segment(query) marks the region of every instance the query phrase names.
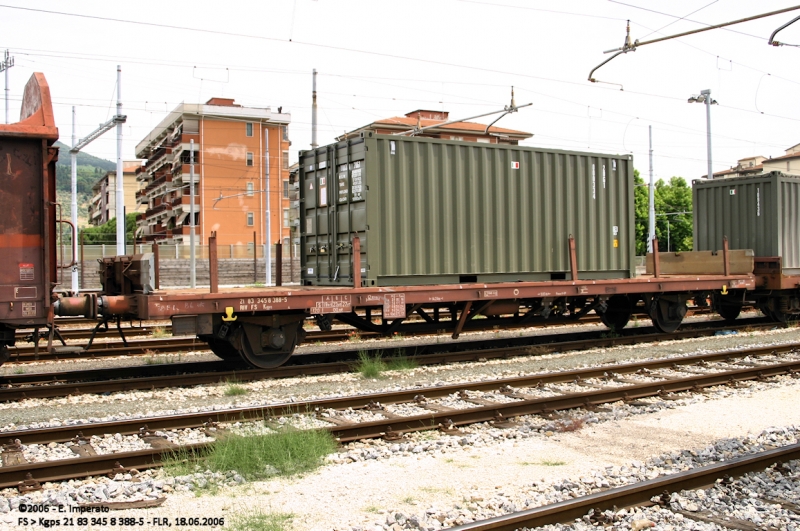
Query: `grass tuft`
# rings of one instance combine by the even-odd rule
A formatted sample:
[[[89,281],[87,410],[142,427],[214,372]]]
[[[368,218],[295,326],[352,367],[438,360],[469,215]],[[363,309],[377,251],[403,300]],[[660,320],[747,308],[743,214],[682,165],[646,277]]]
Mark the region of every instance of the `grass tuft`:
[[[265,434],[247,435],[228,434],[222,437],[215,442],[204,464],[212,471],[226,472],[230,470],[235,470],[248,480],[264,479],[276,475],[292,475],[312,470],[321,464],[322,458],[336,449],[336,443],[333,437],[326,431],[287,428],[278,432]]]
[[[387,360],[387,366],[388,370],[412,370],[418,368],[419,365],[416,361],[405,356],[402,349],[395,349],[395,352],[393,356]]]
[[[157,326],[152,329],[151,336],[153,338],[161,338],[170,337],[172,334],[163,327]]]
[[[248,393],[248,389],[244,386],[240,385],[236,382],[228,382],[224,394],[226,396],[240,396]]]
[[[158,365],[180,363],[183,359],[182,354],[174,355],[157,355],[155,351],[146,350],[146,356],[144,359],[145,365]]]
[[[206,470],[225,473],[234,470],[248,480],[261,480],[278,475],[287,476],[310,471],[321,465],[324,457],[336,450],[337,443],[329,432],[320,430],[300,430],[288,427],[276,432],[261,434],[222,434],[207,450],[198,454],[192,454],[180,448],[176,449],[164,463],[166,473],[173,476],[187,475]]]
[[[288,513],[264,513],[260,508],[254,510],[235,514],[231,522],[231,531],[286,531],[291,528],[290,524],[295,515]]]
[[[358,362],[355,368],[364,378],[379,378],[383,372],[387,370],[387,364],[383,360],[380,354],[372,357],[365,351],[359,351],[358,358]]]

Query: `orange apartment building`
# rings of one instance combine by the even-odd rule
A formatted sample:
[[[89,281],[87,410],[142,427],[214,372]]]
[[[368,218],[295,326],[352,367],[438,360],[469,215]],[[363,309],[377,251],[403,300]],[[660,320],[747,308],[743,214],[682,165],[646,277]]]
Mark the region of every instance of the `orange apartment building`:
[[[253,242],[253,232],[259,245],[278,242],[289,243],[289,148],[288,127],[291,117],[279,107],[277,113],[268,108],[245,107],[235,104],[233,99],[213,98],[204,104],[181,104],[168,114],[136,147],[136,156],[148,162],[136,171],[140,189],[136,193],[137,201],[147,208],[137,223],[137,238],[151,242],[188,243],[190,238],[190,146],[194,145],[195,219],[197,243],[206,243],[212,231],[216,231],[218,245],[245,245]],[[270,237],[265,239],[267,199],[270,213]]]

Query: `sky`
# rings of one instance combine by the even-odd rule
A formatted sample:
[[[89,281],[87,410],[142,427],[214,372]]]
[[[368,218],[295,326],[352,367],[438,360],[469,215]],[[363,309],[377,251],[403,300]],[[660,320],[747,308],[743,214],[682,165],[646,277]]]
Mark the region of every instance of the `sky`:
[[[17,121],[23,87],[33,72],[43,72],[49,82],[62,142],[72,145],[72,106],[76,108],[79,140],[116,113],[116,66],[121,64],[123,112],[128,118],[123,130],[123,160],[135,159],[135,146],[178,103],[202,103],[215,96],[234,98],[238,104],[290,112],[291,161],[297,161],[297,151],[310,148],[312,69],[318,70],[318,144],[331,143],[337,135],[375,121],[423,108],[449,111],[451,118],[462,119],[502,109],[510,103],[512,85],[517,105],[533,104],[503,118],[497,125],[534,133],[523,145],[604,153],[633,154],[635,168],[648,177],[648,128],[652,125],[654,177],[682,176],[690,181],[707,173],[706,108],[687,99],[708,88],[719,105],[711,106],[712,160],[714,172],[732,167],[739,159],[756,155],[778,157],[800,140],[800,45],[800,21],[781,31],[775,39],[790,45],[776,47],[766,44],[772,31],[800,15],[800,9],[720,29],[646,45],[619,56],[595,72],[596,84],[588,81],[589,71],[611,56],[602,52],[623,45],[629,19],[632,39],[641,42],[794,6],[786,1],[698,0],[567,0],[559,2],[536,0],[266,0],[138,2],[23,0],[0,0],[3,29],[0,50],[8,49],[16,62],[9,70],[10,121]],[[116,136],[113,130],[84,150],[90,154],[116,161]]]

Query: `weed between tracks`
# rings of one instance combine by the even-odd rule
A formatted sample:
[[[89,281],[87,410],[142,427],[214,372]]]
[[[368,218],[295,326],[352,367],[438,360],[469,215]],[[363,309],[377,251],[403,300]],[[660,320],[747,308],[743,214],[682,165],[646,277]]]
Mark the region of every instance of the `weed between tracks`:
[[[231,521],[232,531],[284,531],[291,528],[290,524],[295,515],[288,513],[265,513],[260,509],[236,514]]]
[[[240,384],[236,381],[228,381],[224,393],[225,396],[238,396],[243,395],[248,393],[248,389]]]
[[[157,355],[155,351],[147,349],[145,352],[146,356],[144,359],[145,365],[154,365],[171,364],[178,363],[183,361],[183,354],[181,353],[174,355]]]
[[[382,373],[388,370],[411,370],[419,367],[417,362],[403,355],[401,349],[396,349],[394,355],[388,358],[383,358],[381,352],[374,356],[370,356],[366,351],[359,351],[358,357],[358,361],[355,367],[356,372],[358,372],[365,378],[369,379],[382,377]]]
[[[171,332],[167,331],[164,327],[161,327],[157,326],[152,329],[151,336],[153,338],[161,338],[170,337],[172,336]]]
[[[174,476],[180,476],[206,470],[223,473],[234,470],[247,480],[258,480],[280,475],[292,475],[306,472],[314,469],[322,463],[323,457],[333,452],[338,444],[328,431],[314,430],[300,430],[293,428],[285,428],[273,433],[245,435],[233,434],[222,434],[207,450],[200,454],[192,454],[179,448],[165,461],[164,468],[167,473]]]

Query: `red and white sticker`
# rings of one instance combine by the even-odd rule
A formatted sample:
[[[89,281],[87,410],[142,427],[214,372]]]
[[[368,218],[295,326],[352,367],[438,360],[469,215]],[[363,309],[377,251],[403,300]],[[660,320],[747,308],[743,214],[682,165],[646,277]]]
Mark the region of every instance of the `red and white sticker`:
[[[30,263],[19,263],[20,281],[34,281],[34,264]]]
[[[511,169],[515,169],[515,170],[520,168],[520,164],[519,161],[511,161]]]

